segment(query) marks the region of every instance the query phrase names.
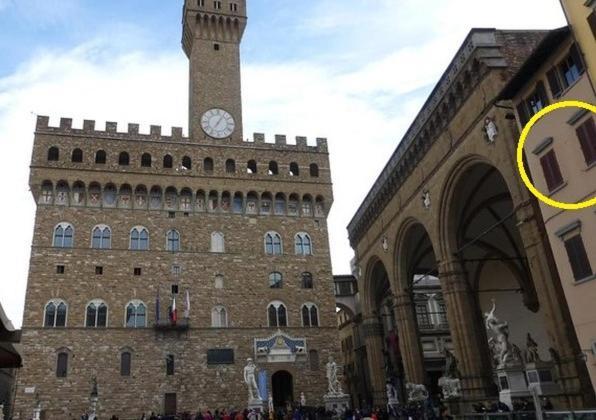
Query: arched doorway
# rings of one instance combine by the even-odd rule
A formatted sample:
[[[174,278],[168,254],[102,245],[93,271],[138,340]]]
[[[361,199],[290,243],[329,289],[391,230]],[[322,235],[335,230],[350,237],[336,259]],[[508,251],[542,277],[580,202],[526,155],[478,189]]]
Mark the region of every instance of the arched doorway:
[[[292,403],[294,402],[293,387],[293,377],[289,372],[285,371],[279,371],[272,375],[272,394],[275,407],[286,407],[288,402]]]

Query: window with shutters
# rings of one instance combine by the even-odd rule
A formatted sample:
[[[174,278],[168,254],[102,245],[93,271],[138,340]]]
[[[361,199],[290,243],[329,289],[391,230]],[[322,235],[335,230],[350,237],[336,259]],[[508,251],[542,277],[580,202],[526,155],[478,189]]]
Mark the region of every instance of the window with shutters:
[[[562,61],[547,72],[547,78],[552,95],[555,98],[560,97],[563,92],[580,78],[585,69],[578,46],[574,44],[570,49],[568,54]]]
[[[516,108],[521,125],[525,126],[531,117],[549,104],[549,103],[544,84],[540,81],[533,92],[518,104]]]
[[[596,125],[594,119],[591,117],[579,126],[576,131],[580,144],[587,166],[596,162]]]
[[[581,235],[579,233],[567,239],[564,242],[567,253],[574,278],[577,281],[590,277],[593,273],[583,242]]]
[[[554,191],[555,189],[563,184],[563,179],[557,159],[554,150],[551,149],[540,158],[540,163],[542,167],[547,187],[550,192]]]

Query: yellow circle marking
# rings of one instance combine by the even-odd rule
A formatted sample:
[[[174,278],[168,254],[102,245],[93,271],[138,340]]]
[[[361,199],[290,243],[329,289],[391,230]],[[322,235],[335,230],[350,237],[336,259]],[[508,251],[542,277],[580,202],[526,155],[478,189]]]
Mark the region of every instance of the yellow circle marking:
[[[516,158],[518,167],[522,180],[526,186],[534,196],[544,203],[553,207],[566,210],[578,210],[590,207],[596,204],[596,197],[577,203],[567,203],[554,200],[546,196],[536,189],[528,177],[523,164],[523,148],[527,138],[531,130],[538,121],[549,113],[558,109],[574,107],[581,108],[596,113],[596,106],[580,101],[563,101],[547,106],[534,115],[526,125],[521,134],[518,145]]]

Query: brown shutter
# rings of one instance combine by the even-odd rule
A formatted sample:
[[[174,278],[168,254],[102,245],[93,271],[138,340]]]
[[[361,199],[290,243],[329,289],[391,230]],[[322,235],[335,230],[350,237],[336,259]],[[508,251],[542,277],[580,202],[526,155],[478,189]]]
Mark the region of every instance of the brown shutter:
[[[522,126],[522,128],[526,125],[529,120],[529,119],[525,104],[525,101],[521,101],[516,107],[519,119]]]
[[[560,81],[559,82],[558,69],[555,67],[551,68],[547,73],[547,77],[548,81],[552,94],[553,98],[558,98],[562,91],[562,87]]]
[[[593,274],[581,236],[579,234],[565,241],[565,246],[568,256],[570,264],[575,280],[581,280],[590,276]]]
[[[587,165],[591,165],[592,163],[596,162],[596,125],[593,118],[590,118],[577,128],[576,131],[585,159]]]
[[[543,171],[547,185],[548,190],[552,191],[563,183],[563,179],[561,173],[556,157],[554,150],[551,150],[541,157],[540,161]]]
[[[580,74],[584,72],[585,69],[582,56],[577,44],[573,44],[570,50],[570,54],[573,60],[577,67]]]

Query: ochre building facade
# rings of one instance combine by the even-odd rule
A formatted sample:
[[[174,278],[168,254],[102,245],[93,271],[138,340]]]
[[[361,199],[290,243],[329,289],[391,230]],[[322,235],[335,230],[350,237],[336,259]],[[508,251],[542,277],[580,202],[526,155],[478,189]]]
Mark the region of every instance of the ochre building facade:
[[[75,129],[70,119],[61,119],[59,126],[51,126],[47,117],[38,117],[31,166],[30,187],[37,206],[23,324],[23,367],[17,382],[14,418],[31,419],[37,406],[46,419],[76,418],[91,410],[91,393],[96,383],[98,417],[138,418],[142,412],[168,413],[247,406],[248,392],[242,373],[249,357],[256,361],[262,398],[271,393],[277,407],[297,400],[303,391],[309,406],[322,405],[327,388],[324,365],[329,356],[338,356],[338,337],[326,218],[333,201],[327,142],[320,138],[312,146],[301,136],[291,145],[283,135],[267,142],[262,134],[255,134],[251,141],[244,140],[242,129],[239,44],[246,24],[246,1],[187,1],[183,8],[183,47],[190,60],[190,136],[186,138],[178,127],[164,136],[159,126],[152,126],[149,134],[140,134],[137,124],[131,124],[123,131],[110,121],[100,130],[92,120]]]

